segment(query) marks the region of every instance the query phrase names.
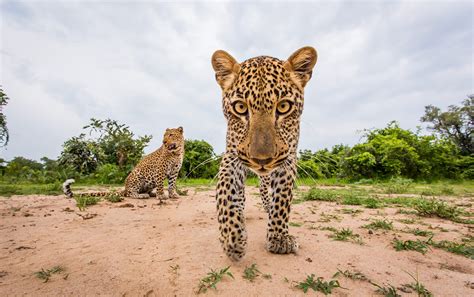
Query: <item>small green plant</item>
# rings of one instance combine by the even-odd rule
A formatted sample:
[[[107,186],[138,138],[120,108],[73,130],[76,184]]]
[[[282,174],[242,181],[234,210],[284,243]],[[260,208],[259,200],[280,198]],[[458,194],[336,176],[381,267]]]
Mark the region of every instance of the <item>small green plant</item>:
[[[305,293],[310,289],[321,292],[325,295],[331,294],[333,289],[335,288],[339,288],[341,287],[339,281],[335,280],[325,281],[322,277],[318,277],[314,279],[315,276],[316,275],[312,274],[307,276],[306,280],[297,284],[296,287],[300,289]]]
[[[313,188],[309,191],[302,197],[304,201],[337,201],[338,197],[337,193],[330,190],[322,190],[317,188]]]
[[[343,241],[347,241],[355,236],[356,236],[351,229],[347,228],[342,228],[344,229],[338,230],[332,235],[332,237],[334,240]]]
[[[423,254],[427,253],[428,247],[428,246],[425,242],[418,240],[415,241],[411,240],[402,241],[402,240],[395,239],[393,243],[393,245],[396,251],[409,250],[411,250],[419,252]]]
[[[381,220],[377,219],[371,223],[363,226],[363,228],[372,229],[378,229],[389,230],[393,230],[393,223],[390,221],[385,219]]]
[[[433,295],[419,280],[418,276],[418,272],[415,278],[411,273],[405,272],[412,277],[415,282],[410,284],[404,285],[416,291],[419,297],[432,297]]]
[[[365,281],[369,279],[362,273],[358,271],[351,271],[347,270],[343,271],[339,269],[338,270],[333,276],[334,279],[340,275],[341,275],[347,278],[349,278],[353,280],[358,280]]]
[[[263,274],[262,277],[268,280],[271,279],[272,279],[272,275],[268,274]]]
[[[289,226],[296,227],[301,227],[303,224],[304,223],[296,222],[289,222]]]
[[[94,205],[98,203],[99,202],[101,198],[99,197],[89,196],[85,195],[83,196],[78,196],[74,197],[76,201],[76,206],[78,207],[80,211],[84,211],[87,206]]]
[[[244,270],[243,278],[248,280],[251,282],[253,282],[256,277],[261,273],[258,269],[255,262],[250,267],[246,267]]]
[[[363,205],[364,203],[364,197],[361,197],[361,196],[354,193],[349,193],[345,195],[344,195],[343,199],[341,203],[345,205]]]
[[[458,218],[462,211],[455,206],[449,206],[446,202],[433,199],[424,199],[419,201],[415,204],[414,208],[418,213],[418,215],[423,216],[438,216],[436,217],[452,220]]]
[[[197,294],[208,292],[206,291],[211,288],[213,289],[217,289],[216,285],[225,277],[223,276],[228,276],[234,279],[234,277],[230,271],[229,272],[230,266],[227,267],[222,269],[218,271],[211,269],[211,271],[207,273],[206,277],[202,278],[199,283]]]
[[[433,232],[426,230],[422,230],[418,228],[414,229],[411,229],[406,232],[411,233],[417,236],[421,236],[425,237],[429,236],[433,236],[434,234]]]
[[[368,197],[370,198],[365,199],[363,203],[363,205],[367,208],[374,209],[382,207],[379,200],[372,197]]]
[[[427,244],[437,248],[439,248],[452,253],[459,254],[474,260],[474,245],[470,244],[469,245],[465,243],[458,243],[450,241],[445,240],[439,241],[441,242],[436,242],[432,240],[431,236],[426,242]]]
[[[35,276],[40,279],[43,280],[44,283],[48,282],[50,278],[53,274],[57,274],[62,272],[65,270],[64,267],[60,266],[54,266],[53,268],[46,270],[43,267],[41,270],[34,273]]]
[[[334,239],[332,240],[341,241],[349,241],[349,240],[355,243],[362,245],[364,245],[364,243],[361,238],[359,234],[354,234],[352,230],[348,228],[344,228],[340,230],[337,229],[333,227],[319,227],[318,229],[332,232],[332,234],[328,235],[328,237]]]
[[[383,284],[382,286],[372,282],[370,283],[378,288],[376,290],[377,293],[385,296],[386,297],[401,297],[397,290],[394,286],[389,284],[385,286]]]

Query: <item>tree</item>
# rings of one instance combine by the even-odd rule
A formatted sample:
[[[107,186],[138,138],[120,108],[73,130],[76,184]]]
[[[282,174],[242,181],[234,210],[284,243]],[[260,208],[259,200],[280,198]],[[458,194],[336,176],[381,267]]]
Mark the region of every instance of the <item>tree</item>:
[[[43,165],[39,162],[22,157],[15,157],[10,161],[6,167],[5,171],[7,175],[16,179],[29,179],[34,176],[43,169]]]
[[[218,172],[219,164],[219,158],[214,152],[213,148],[210,144],[205,141],[201,140],[185,140],[185,152],[182,167],[180,173],[180,177],[197,178],[214,178]]]
[[[442,178],[457,178],[462,177],[463,171],[470,170],[469,160],[459,163],[460,158],[459,151],[455,145],[450,141],[438,138],[433,135],[425,136],[419,135],[419,131],[415,133],[411,131],[400,128],[397,122],[391,122],[384,128],[380,129],[366,130],[365,137],[366,141],[351,148],[343,163],[343,169],[346,177],[354,179],[365,178],[387,178],[399,176],[411,178],[423,178],[427,179]]]
[[[134,138],[134,133],[130,131],[130,128],[124,124],[119,124],[117,121],[109,119],[103,120],[99,120],[92,118],[90,124],[85,126],[84,129],[89,129],[89,134],[96,132],[99,136],[96,142],[101,151],[101,157],[100,162],[103,164],[116,164],[120,169],[130,171],[140,160],[143,156],[143,151],[150,141],[151,141],[152,137],[147,135],[136,138]]]
[[[421,119],[422,122],[427,122],[433,124],[427,128],[432,130],[449,139],[458,146],[463,155],[470,155],[474,154],[474,141],[472,132],[474,127],[474,94],[468,96],[468,98],[463,101],[461,106],[451,105],[448,107],[448,111],[441,111],[441,109],[432,105],[425,106],[425,114]]]
[[[133,132],[131,132],[129,127],[114,120],[109,119],[103,120],[99,120],[92,118],[90,123],[82,128],[88,131],[90,137],[86,138],[86,134],[82,133],[77,137],[73,137],[65,142],[59,160],[59,164],[69,166],[73,168],[78,172],[82,174],[90,174],[96,171],[99,166],[109,164],[119,167],[113,169],[115,177],[114,181],[128,174],[143,156],[144,149],[150,141],[152,137],[147,135],[136,138]],[[102,169],[101,174],[108,174],[111,167],[109,166]]]
[[[9,132],[7,126],[6,117],[3,111],[3,107],[6,106],[7,102],[8,102],[9,98],[4,92],[1,86],[0,87],[0,146],[5,146],[8,144],[9,138]]]
[[[73,137],[65,142],[63,145],[63,150],[58,160],[59,164],[63,166],[72,168],[75,171],[81,174],[89,174],[95,171],[99,164],[100,157],[101,153],[99,148],[96,142],[89,140],[85,138],[85,134],[81,133],[78,137]]]

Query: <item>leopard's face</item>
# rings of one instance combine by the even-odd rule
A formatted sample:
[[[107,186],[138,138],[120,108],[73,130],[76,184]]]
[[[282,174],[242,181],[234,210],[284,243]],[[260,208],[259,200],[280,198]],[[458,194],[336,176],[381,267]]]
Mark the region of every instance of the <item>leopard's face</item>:
[[[180,153],[184,147],[184,134],[182,126],[177,128],[167,128],[163,137],[163,145],[166,150],[173,153]]]
[[[259,175],[265,175],[270,173],[276,168],[284,164],[286,160],[296,154],[299,137],[299,126],[304,100],[304,87],[309,80],[317,58],[316,51],[312,48],[306,47],[297,51],[286,61],[264,56],[250,59],[239,64],[228,53],[219,50],[212,57],[213,66],[216,72],[216,78],[223,91],[223,111],[228,122],[227,139],[227,151],[234,154],[248,167]]]

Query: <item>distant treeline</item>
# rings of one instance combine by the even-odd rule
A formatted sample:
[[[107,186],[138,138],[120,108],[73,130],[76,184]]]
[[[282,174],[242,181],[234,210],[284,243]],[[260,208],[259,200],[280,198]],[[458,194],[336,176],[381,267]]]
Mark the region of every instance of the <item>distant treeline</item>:
[[[371,179],[388,179],[394,177],[429,180],[442,179],[474,179],[474,142],[472,132],[474,124],[474,96],[471,95],[458,106],[450,106],[447,111],[442,112],[438,107],[427,106],[421,121],[432,124],[429,128],[434,134],[422,135],[420,129],[415,132],[403,129],[394,121],[389,123],[385,128],[365,130],[362,142],[351,147],[346,145],[337,145],[332,148],[315,151],[305,150],[299,152],[298,173],[299,177],[326,178],[342,178],[350,180]],[[40,162],[21,157],[17,157],[7,162],[0,158],[1,181],[10,183],[21,182],[46,183],[59,182],[71,177],[89,182],[122,184],[128,174],[143,156],[144,149],[151,140],[151,136],[135,136],[128,126],[109,119],[105,120],[91,119],[90,124],[84,127],[85,132],[66,141],[63,145],[63,149],[57,161],[43,157]],[[180,174],[180,178],[214,178],[218,171],[220,157],[216,155],[211,145],[203,140],[186,140],[184,161]]]

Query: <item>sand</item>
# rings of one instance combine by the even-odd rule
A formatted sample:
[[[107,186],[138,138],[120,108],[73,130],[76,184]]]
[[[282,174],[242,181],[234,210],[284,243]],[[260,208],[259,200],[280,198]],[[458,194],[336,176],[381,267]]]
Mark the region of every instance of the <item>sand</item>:
[[[425,239],[398,230],[417,227],[427,230],[431,226],[437,240],[456,240],[473,233],[467,226],[436,218],[424,218],[411,226],[397,221],[404,218],[419,218],[414,215],[397,213],[396,208],[371,209],[341,205],[331,202],[305,202],[292,207],[290,232],[297,237],[301,247],[297,254],[279,255],[268,253],[264,248],[265,241],[266,215],[263,210],[255,187],[247,187],[246,213],[249,242],[246,256],[239,262],[232,262],[222,252],[218,239],[213,189],[197,190],[189,187],[189,193],[178,200],[168,200],[162,205],[155,199],[136,200],[128,199],[119,203],[101,202],[80,212],[73,201],[62,196],[14,196],[10,198],[0,197],[0,296],[190,296],[195,295],[201,278],[212,269],[220,269],[228,266],[236,279],[224,278],[217,286],[217,290],[209,289],[205,296],[305,296],[295,285],[311,273],[329,280],[339,270],[359,271],[376,284],[393,284],[396,288],[413,281],[407,272],[418,276],[420,281],[436,296],[474,296],[474,261],[465,257],[434,248],[424,255],[415,251],[395,251],[391,243],[394,237],[402,239]],[[375,295],[375,287],[366,280],[354,280],[338,276],[342,288],[334,289],[333,296],[362,296]],[[364,243],[335,241],[327,236],[332,232],[319,229],[331,226],[337,228],[350,227]],[[386,218],[394,221],[395,231],[370,231],[361,227],[375,218]],[[35,277],[34,272],[58,265],[64,267],[65,271],[51,276],[47,283]],[[251,282],[242,277],[245,268],[256,262],[261,275]],[[343,208],[360,209],[361,213],[354,215],[341,213]],[[271,279],[263,278],[262,274],[271,275]],[[327,215],[337,215],[329,221]],[[322,295],[311,291],[309,295]]]

